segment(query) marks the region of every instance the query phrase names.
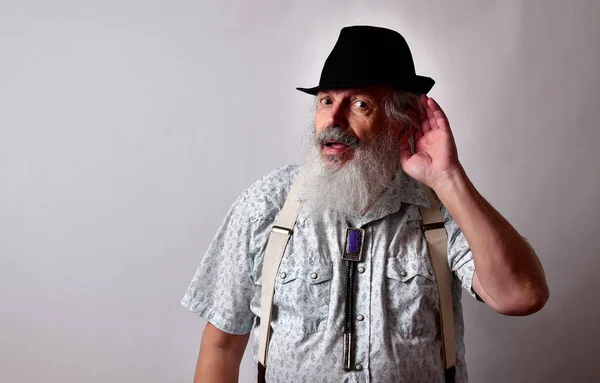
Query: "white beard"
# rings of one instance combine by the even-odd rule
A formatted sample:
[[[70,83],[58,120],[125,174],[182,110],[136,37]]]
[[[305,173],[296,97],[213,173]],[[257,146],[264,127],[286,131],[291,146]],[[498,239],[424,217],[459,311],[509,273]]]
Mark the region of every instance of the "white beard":
[[[338,157],[324,157],[321,152],[321,143],[316,141],[314,124],[308,134],[308,138],[303,146],[303,168],[306,178],[300,197],[303,204],[303,209],[307,209],[310,215],[322,215],[324,211],[330,209],[350,218],[358,218],[363,216],[393,181],[399,169],[400,163],[400,152],[398,138],[392,135],[392,130],[385,128],[367,145],[360,144],[354,151],[352,157],[340,166]]]

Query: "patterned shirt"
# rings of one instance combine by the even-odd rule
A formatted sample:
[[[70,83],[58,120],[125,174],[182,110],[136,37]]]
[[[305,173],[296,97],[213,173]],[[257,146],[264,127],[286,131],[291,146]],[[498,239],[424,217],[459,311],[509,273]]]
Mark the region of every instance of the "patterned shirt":
[[[350,222],[332,211],[325,211],[318,217],[301,210],[292,236],[286,248],[275,286],[273,316],[266,375],[267,382],[444,382],[444,374],[439,323],[439,296],[422,229],[419,206],[430,207],[420,184],[400,170],[393,183],[367,213],[355,222]],[[253,333],[255,363],[257,359],[260,307],[262,258],[269,234],[300,167],[292,165],[273,171],[244,191],[231,208],[203,259],[181,303],[223,331],[233,334]],[[461,286],[476,298],[472,285],[474,266],[471,251],[464,236],[445,208],[440,203],[448,236],[448,259],[454,276],[452,289],[457,351],[456,382],[467,382],[463,336],[464,330],[461,301]],[[355,274],[354,370],[346,371],[342,369],[346,265],[341,257],[348,225],[364,229],[363,256]]]

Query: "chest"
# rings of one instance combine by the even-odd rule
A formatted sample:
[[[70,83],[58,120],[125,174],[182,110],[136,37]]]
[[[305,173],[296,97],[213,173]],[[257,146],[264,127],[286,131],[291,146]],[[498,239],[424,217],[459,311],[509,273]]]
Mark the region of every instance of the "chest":
[[[426,327],[418,324],[433,321],[438,310],[438,292],[421,225],[421,219],[417,206],[407,205],[397,212],[382,219],[363,225],[362,260],[351,265],[355,269],[354,300],[362,318],[383,318],[385,323],[390,329],[408,337],[423,336],[425,327],[434,330],[435,326]],[[343,315],[346,290],[348,264],[342,260],[342,253],[345,246],[347,228],[352,225],[345,221],[326,216],[318,220],[299,220],[286,248],[275,284],[274,307],[276,314],[273,324],[274,330],[279,326],[293,333],[302,334],[318,332],[328,327],[334,328],[343,326]]]

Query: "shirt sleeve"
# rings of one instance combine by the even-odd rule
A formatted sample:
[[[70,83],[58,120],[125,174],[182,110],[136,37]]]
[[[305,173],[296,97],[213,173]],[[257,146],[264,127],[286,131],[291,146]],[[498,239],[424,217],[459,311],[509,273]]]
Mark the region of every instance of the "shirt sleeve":
[[[253,223],[255,219],[245,207],[246,203],[246,194],[244,192],[232,206],[201,262],[182,300],[182,305],[205,319],[216,327],[225,332],[239,335],[249,333],[252,327],[254,316],[250,309],[250,305],[255,289],[252,273],[254,262],[253,250],[250,245],[253,241]]]
[[[459,279],[463,288],[472,296],[479,301],[484,302],[476,293],[473,288],[473,277],[475,269],[472,253],[469,245],[463,233],[445,207],[440,204],[441,209],[446,231],[448,236],[448,261],[452,271]]]

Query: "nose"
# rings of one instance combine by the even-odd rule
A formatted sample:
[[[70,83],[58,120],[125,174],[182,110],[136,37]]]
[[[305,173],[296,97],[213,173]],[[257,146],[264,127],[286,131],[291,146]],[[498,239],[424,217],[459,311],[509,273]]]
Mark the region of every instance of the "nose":
[[[345,130],[349,128],[348,119],[346,113],[345,103],[341,102],[333,105],[329,110],[327,121],[327,126],[332,127],[337,127],[341,128]]]

